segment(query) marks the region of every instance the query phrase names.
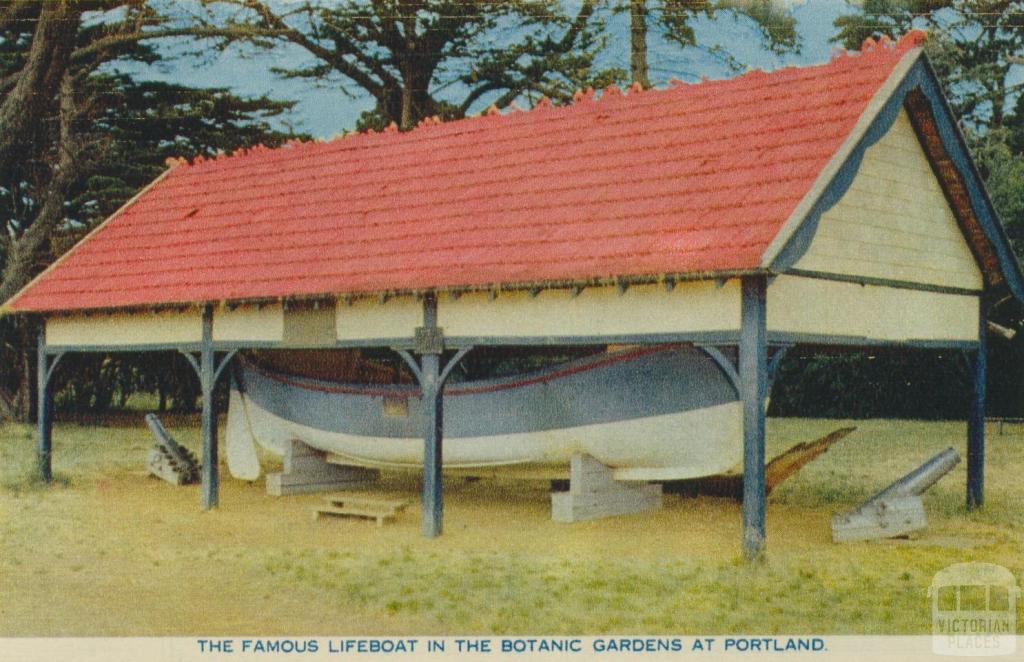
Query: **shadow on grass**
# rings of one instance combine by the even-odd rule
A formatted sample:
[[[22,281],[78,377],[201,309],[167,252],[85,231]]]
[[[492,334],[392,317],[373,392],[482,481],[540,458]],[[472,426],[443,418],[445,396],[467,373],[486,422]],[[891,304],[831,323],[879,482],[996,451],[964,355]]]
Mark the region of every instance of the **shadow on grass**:
[[[23,494],[40,492],[54,487],[67,488],[72,487],[72,481],[69,475],[61,473],[54,474],[50,482],[43,480],[35,470],[14,476],[6,476],[0,483],[0,488],[16,497]]]

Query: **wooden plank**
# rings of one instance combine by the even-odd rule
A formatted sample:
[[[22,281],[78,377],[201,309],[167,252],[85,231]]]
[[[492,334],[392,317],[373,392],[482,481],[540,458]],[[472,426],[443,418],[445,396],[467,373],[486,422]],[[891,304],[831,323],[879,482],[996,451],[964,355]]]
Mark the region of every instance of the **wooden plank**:
[[[587,493],[583,494],[568,492],[552,493],[552,519],[557,522],[570,523],[628,514],[633,514],[660,509],[662,505],[661,485],[651,484],[641,484],[630,490],[601,493]]]
[[[799,269],[856,275],[893,278],[936,285],[978,289],[982,283],[981,271],[968,242],[922,148],[906,111],[902,109],[887,134],[866,151],[858,173],[839,202],[822,215],[816,237],[807,251],[794,266]],[[934,268],[936,264],[944,265],[945,269]]]
[[[618,335],[715,331],[739,328],[739,284],[733,280],[719,288],[713,281],[680,282],[670,292],[661,284],[631,286],[622,296],[615,287],[589,287],[575,295],[571,289],[542,291],[532,298],[528,292],[502,292],[494,301],[484,292],[467,293],[454,301],[444,299],[439,302],[439,316],[446,338],[461,337],[475,338],[492,336],[528,338],[543,338],[556,334],[567,336]]]
[[[389,500],[366,497],[344,496],[338,496],[336,495],[323,498],[326,503],[339,507],[350,505],[362,507],[376,507],[382,509],[389,509],[397,512],[403,510],[409,506],[411,502],[408,500]]]
[[[742,496],[742,543],[744,555],[748,560],[758,557],[764,549],[766,540],[766,482],[765,449],[766,444],[765,403],[768,393],[767,346],[767,322],[766,303],[767,283],[765,277],[743,277],[742,282],[742,322],[739,348],[738,369],[740,380],[740,393],[743,403],[743,473]]]
[[[295,474],[273,473],[267,475],[266,485],[268,496],[281,496],[348,489],[366,489],[372,487],[376,479],[359,476],[353,476],[342,471],[336,476],[322,476],[303,474]]]
[[[397,514],[391,511],[372,508],[366,508],[352,507],[348,506],[339,508],[324,506],[315,508],[315,511],[321,514],[336,515],[349,515],[372,518],[381,517],[393,517]]]
[[[316,508],[313,513],[314,520],[319,520],[322,516],[341,517],[352,517],[376,520],[377,526],[382,527],[385,521],[394,519],[396,517],[395,513],[385,513],[373,511],[364,511],[348,509],[320,508]]]
[[[980,508],[984,502],[985,429],[984,425],[986,394],[987,348],[987,313],[985,303],[979,302],[979,314],[978,349],[972,358],[973,375],[968,424],[966,506],[970,510]]]
[[[47,341],[50,345],[63,346],[113,345],[129,347],[136,345],[153,343],[184,344],[201,342],[202,328],[201,316],[194,310],[182,311],[172,311],[128,313],[123,312],[113,313],[73,314],[66,317],[51,317],[46,322]]]
[[[39,477],[45,484],[52,481],[52,424],[53,392],[52,385],[49,375],[51,365],[47,352],[47,337],[48,331],[40,331],[37,340],[37,401],[37,429],[38,433],[37,448],[37,464]]]
[[[833,542],[849,542],[898,537],[923,529],[927,526],[927,519],[921,497],[917,496],[893,497],[868,504],[864,507],[849,513],[837,515],[832,519]]]

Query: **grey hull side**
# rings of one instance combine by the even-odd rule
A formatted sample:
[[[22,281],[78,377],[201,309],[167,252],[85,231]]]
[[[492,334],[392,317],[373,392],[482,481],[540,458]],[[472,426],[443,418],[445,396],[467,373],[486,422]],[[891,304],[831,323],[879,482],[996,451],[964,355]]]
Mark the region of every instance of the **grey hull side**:
[[[715,363],[701,351],[691,347],[665,346],[603,354],[567,363],[548,370],[505,379],[448,384],[444,396],[446,438],[474,438],[588,426],[699,410],[738,401],[736,392]],[[358,436],[382,438],[416,438],[424,428],[417,387],[394,385],[377,386],[335,383],[269,372],[245,361],[237,373],[235,388],[256,406],[278,417],[312,429]]]

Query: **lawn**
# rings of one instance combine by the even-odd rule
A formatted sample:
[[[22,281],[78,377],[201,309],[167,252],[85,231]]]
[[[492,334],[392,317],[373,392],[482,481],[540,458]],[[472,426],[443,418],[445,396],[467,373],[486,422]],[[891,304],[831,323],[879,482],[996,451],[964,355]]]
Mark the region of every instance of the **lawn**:
[[[221,508],[200,513],[198,487],[172,487],[141,472],[151,441],[144,427],[59,424],[55,431],[55,484],[46,488],[33,481],[34,430],[27,426],[0,426],[0,635],[435,634],[773,633],[926,634],[932,624],[926,595],[933,573],[951,563],[974,560],[1003,564],[1020,577],[1024,571],[1024,435],[1020,429],[988,433],[987,504],[979,513],[964,511],[965,468],[962,463],[924,497],[930,527],[911,539],[839,545],[830,542],[830,515],[848,509],[946,446],[964,449],[964,423],[854,421],[859,429],[776,491],[768,502],[768,554],[753,566],[740,560],[739,505],[726,499],[667,496],[662,512],[568,525],[551,522],[547,482],[446,479],[445,535],[435,541],[421,538],[417,506],[382,529],[361,520],[313,521],[309,512],[319,495],[267,498],[262,484],[233,480],[222,468]],[[770,419],[769,456],[798,441],[816,438],[849,421]],[[417,499],[417,476],[385,474],[376,493]],[[199,432],[191,426],[170,428],[178,439],[196,449]]]

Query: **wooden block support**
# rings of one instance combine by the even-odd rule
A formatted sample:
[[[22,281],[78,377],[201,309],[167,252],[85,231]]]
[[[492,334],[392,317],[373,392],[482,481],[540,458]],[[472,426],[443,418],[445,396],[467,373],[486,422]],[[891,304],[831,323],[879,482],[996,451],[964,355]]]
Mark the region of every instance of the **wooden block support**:
[[[662,489],[660,484],[652,484],[632,482],[622,482],[614,480],[612,470],[589,455],[577,454],[571,459],[569,492],[552,492],[552,520],[560,522],[575,522],[627,514],[632,514],[660,509],[662,505]]]
[[[268,474],[266,482],[268,495],[279,496],[314,492],[353,489],[364,489],[371,486],[379,476],[379,471],[360,467],[345,466],[328,463],[325,459],[326,454],[296,440],[292,440],[285,454],[283,472]]]
[[[834,516],[832,521],[833,541],[838,542],[849,542],[898,537],[927,527],[927,520],[921,496],[908,496],[906,497],[891,497],[871,502],[854,511]]]

